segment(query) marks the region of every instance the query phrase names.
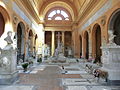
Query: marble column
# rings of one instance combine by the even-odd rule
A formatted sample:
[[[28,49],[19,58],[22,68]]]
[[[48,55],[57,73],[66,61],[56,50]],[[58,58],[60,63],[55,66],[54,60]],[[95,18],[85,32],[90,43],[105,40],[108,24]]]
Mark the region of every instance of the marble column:
[[[62,31],[62,39],[63,47],[65,44],[65,33],[66,32]],[[63,49],[63,54],[64,52],[64,47]]]
[[[83,45],[82,50],[82,58],[85,58],[85,48],[86,50],[85,42],[85,38],[86,37],[82,36],[82,47]]]
[[[52,31],[52,39],[51,43],[52,41],[51,45],[52,43],[51,47],[52,45],[51,50],[51,55],[53,56],[54,55],[55,47],[55,31]]]
[[[89,33],[89,58],[92,58],[92,44],[91,35],[93,34]]]

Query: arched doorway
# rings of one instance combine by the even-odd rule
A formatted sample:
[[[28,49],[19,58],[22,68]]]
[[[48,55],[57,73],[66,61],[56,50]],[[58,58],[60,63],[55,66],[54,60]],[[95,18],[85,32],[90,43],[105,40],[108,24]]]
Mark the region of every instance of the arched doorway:
[[[18,48],[17,53],[17,63],[19,63],[19,60],[22,59],[24,63],[24,47],[25,43],[24,39],[25,35],[24,36],[25,32],[25,25],[21,22],[20,22],[17,27],[17,50]]]
[[[82,55],[82,38],[83,37],[79,36],[80,44],[80,59]]]
[[[64,45],[64,55],[67,57],[73,57],[73,53],[72,42],[72,35],[71,31],[65,31],[64,36],[65,36],[64,39],[65,40]]]
[[[112,31],[114,35],[116,35],[114,39],[114,43],[118,45],[120,45],[120,10],[117,10],[116,13],[113,14],[111,18],[109,26],[109,30],[111,30]]]
[[[100,46],[101,48],[101,29],[100,25],[96,24],[93,29],[93,33],[92,38],[93,36],[92,41],[93,41],[92,45],[93,43],[92,48],[93,52],[93,56],[95,59],[94,63],[95,62],[96,63],[97,62],[101,63],[101,58],[102,52]]]
[[[51,50],[52,45],[51,47],[52,40],[51,42],[52,38],[52,32],[50,31],[45,31],[45,44],[49,46],[50,48],[50,56],[52,51]]]
[[[7,24],[5,23],[9,22],[10,18],[8,13],[5,8],[0,5],[0,39],[1,37],[6,30],[6,28],[5,28]],[[3,47],[4,47],[4,46],[3,45]]]
[[[5,23],[2,13],[0,13],[0,38],[4,32],[5,24]]]
[[[87,31],[86,30],[84,34],[85,40],[85,58],[88,59],[89,57],[89,36]]]
[[[33,55],[33,34],[32,30],[29,31],[28,40],[28,57],[32,57]]]

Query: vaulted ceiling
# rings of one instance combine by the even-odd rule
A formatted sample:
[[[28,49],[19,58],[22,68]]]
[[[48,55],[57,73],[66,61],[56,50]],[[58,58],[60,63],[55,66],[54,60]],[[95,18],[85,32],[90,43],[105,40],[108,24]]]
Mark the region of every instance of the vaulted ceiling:
[[[74,4],[74,7],[75,5],[77,9],[79,12],[79,10],[83,5],[83,3],[84,5],[86,1],[89,2],[91,0],[30,0],[33,1],[35,5],[36,5],[38,9],[42,7],[42,4],[43,6],[46,2],[50,1],[54,2],[55,1],[65,1],[65,2]]]
[[[78,16],[80,11],[82,11],[84,8],[85,10],[85,8],[89,2],[91,0],[30,0],[33,1],[35,5],[39,12],[40,17],[44,17],[44,16],[49,9],[53,7],[58,6],[65,8],[70,12],[74,19],[73,20],[73,21],[77,19],[78,18],[73,16]]]
[[[33,17],[39,18],[39,20],[44,20],[45,18],[46,13],[52,8],[55,7],[60,6],[58,7],[62,7],[68,10],[72,17],[73,22],[75,23],[81,20],[79,19],[84,17],[83,16],[85,15],[85,13],[94,8],[94,5],[97,5],[95,4],[101,1],[104,1],[102,0],[20,0],[25,6],[26,8],[27,6],[28,11],[34,15]]]

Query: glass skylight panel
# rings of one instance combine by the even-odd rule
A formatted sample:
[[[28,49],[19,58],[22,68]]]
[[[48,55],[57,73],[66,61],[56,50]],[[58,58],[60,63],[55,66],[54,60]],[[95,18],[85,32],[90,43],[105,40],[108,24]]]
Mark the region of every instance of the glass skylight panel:
[[[55,17],[55,20],[61,20],[63,19],[59,16]]]
[[[50,16],[48,19],[48,20],[52,20]]]
[[[69,20],[69,18],[65,18],[65,20]]]
[[[68,17],[67,13],[65,11],[61,11],[61,13],[65,18]]]
[[[57,10],[57,14],[61,13],[60,12],[60,10]]]
[[[49,17],[53,17],[56,13],[55,9],[54,11],[53,11],[47,16]]]

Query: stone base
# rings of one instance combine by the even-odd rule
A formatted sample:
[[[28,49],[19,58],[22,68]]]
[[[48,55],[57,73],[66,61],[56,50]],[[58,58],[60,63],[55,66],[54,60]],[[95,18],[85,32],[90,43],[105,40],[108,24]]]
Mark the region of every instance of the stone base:
[[[112,46],[109,45],[102,47],[103,52],[102,50],[102,64],[103,62],[102,69],[105,70],[107,73],[108,71],[108,80],[109,82],[107,83],[112,84],[117,84],[118,82],[119,80],[120,82],[120,46],[114,45],[110,45]]]
[[[18,78],[18,71],[15,72],[10,74],[3,74],[1,75],[0,73],[0,85],[9,85],[16,81]]]

